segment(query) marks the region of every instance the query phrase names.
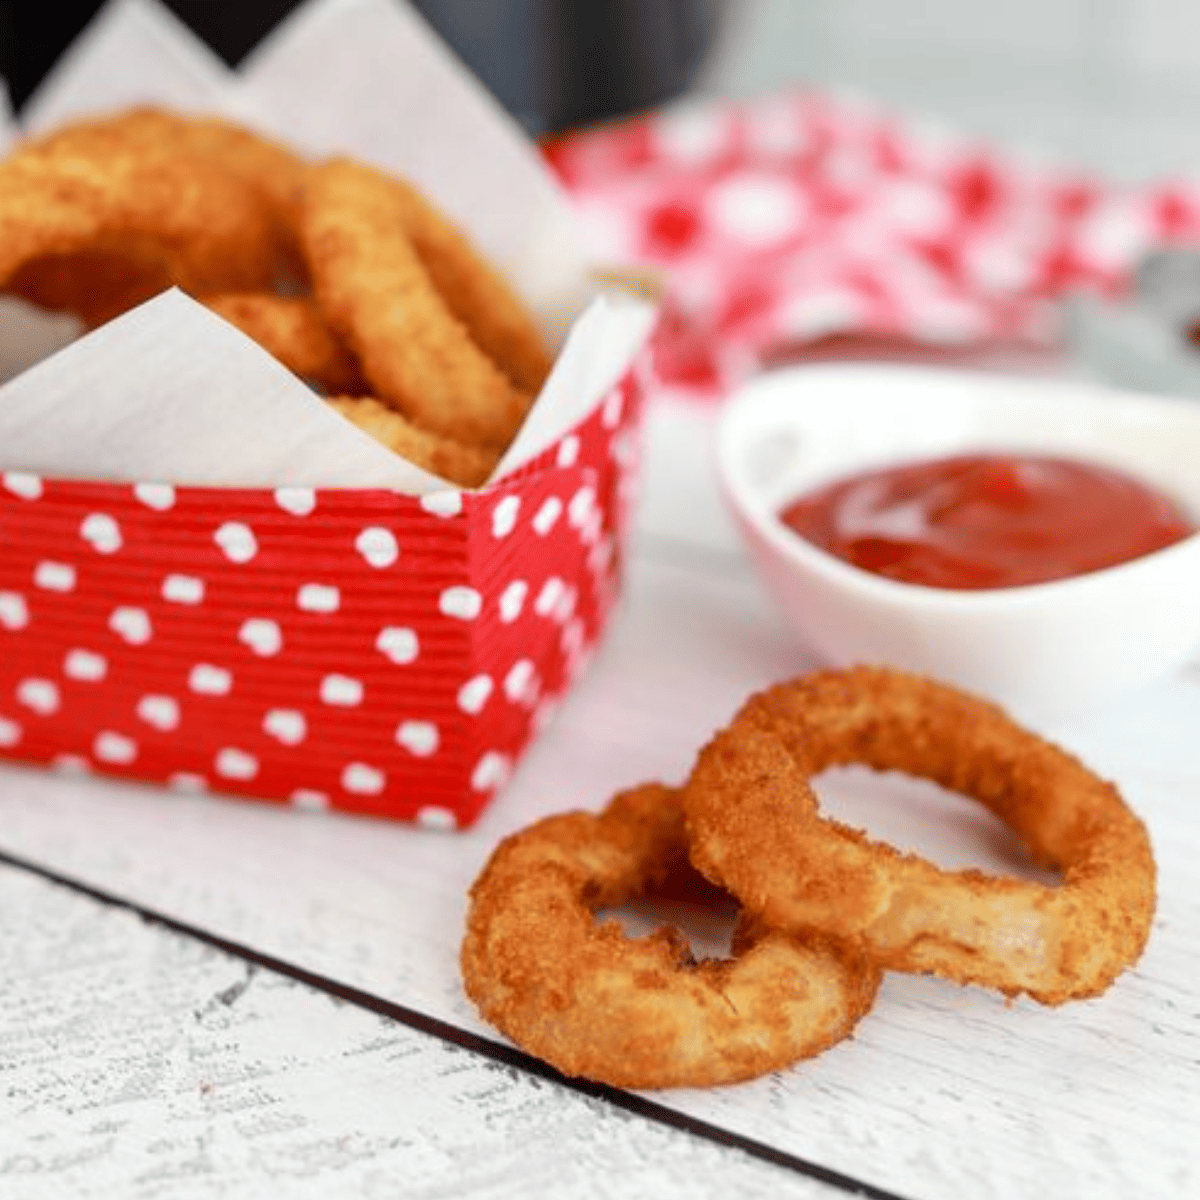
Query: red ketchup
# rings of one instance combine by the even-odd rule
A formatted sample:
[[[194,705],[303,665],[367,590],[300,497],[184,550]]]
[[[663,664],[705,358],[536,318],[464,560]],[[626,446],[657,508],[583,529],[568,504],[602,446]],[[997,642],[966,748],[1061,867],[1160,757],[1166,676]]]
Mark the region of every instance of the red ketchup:
[[[847,562],[886,578],[934,587],[962,590],[1005,588],[1069,578],[1132,560],[1179,541],[1196,532],[1196,526],[1174,501],[1121,472],[1094,464],[1047,456],[970,454],[863,472],[825,486],[788,504],[781,512],[783,523],[808,541]]]

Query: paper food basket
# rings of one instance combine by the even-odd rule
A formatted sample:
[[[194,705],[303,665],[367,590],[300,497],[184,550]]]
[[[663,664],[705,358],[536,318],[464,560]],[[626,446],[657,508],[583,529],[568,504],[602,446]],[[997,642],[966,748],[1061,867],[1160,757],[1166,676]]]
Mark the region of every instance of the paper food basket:
[[[255,345],[181,293],[167,293],[81,339],[11,304],[0,312],[0,365],[21,354],[37,361],[0,387],[0,756],[57,770],[114,774],[176,789],[220,792],[462,829],[481,813],[572,684],[607,622],[620,588],[652,307],[594,296],[569,209],[530,146],[415,16],[391,0],[318,0],[303,7],[234,75],[161,8],[145,0],[119,0],[102,11],[25,114],[33,130],[78,114],[148,101],[233,115],[314,155],[347,152],[408,175],[459,221],[523,294],[560,351],[552,377],[491,483],[467,492],[419,472],[354,429]]]

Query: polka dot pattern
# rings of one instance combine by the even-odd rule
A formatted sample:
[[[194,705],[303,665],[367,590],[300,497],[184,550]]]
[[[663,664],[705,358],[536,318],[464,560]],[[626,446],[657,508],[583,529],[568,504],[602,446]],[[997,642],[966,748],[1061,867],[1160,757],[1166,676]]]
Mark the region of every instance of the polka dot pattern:
[[[926,125],[870,105],[819,92],[795,90],[743,101],[698,102],[561,138],[546,151],[574,200],[594,255],[600,260],[646,264],[666,279],[667,291],[654,361],[662,384],[698,399],[717,397],[759,363],[794,354],[807,344],[835,335],[909,341],[955,351],[1008,343],[1047,348],[1060,340],[1059,298],[1076,289],[1119,291],[1150,247],[1200,241],[1200,186],[1188,179],[1129,187],[1027,160],[966,137],[932,136]]]
[[[637,438],[644,371],[632,369],[579,424],[512,476],[478,492],[447,491],[416,499],[385,490],[280,488],[254,490],[56,480],[9,469],[0,479],[0,756],[62,768],[146,779],[181,793],[219,792],[272,799],[299,809],[337,809],[412,821],[433,831],[467,828],[510,777],[527,746],[570,686],[605,624],[619,589],[630,490],[625,476],[637,458],[616,448]]]

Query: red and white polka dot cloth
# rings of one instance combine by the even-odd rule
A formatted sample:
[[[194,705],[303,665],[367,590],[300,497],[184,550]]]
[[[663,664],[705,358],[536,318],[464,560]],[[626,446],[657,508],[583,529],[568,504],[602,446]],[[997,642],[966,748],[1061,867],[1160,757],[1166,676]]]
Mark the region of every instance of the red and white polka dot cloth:
[[[634,370],[582,422],[528,465],[481,492],[443,491],[421,499],[373,489],[227,489],[55,481],[13,470],[0,474],[0,755],[73,772],[100,771],[196,790],[208,789],[412,820],[441,829],[467,825],[479,814],[569,686],[601,631],[616,596],[636,462],[641,385]]]
[[[608,261],[653,265],[665,272],[669,296],[658,344],[657,370],[665,384],[714,393],[767,356],[834,333],[899,338],[939,347],[1046,346],[1056,338],[1055,299],[1073,287],[1120,288],[1135,260],[1149,247],[1169,241],[1200,241],[1200,186],[1177,183],[1135,190],[1110,187],[1097,179],[1040,167],[990,148],[932,132],[860,103],[800,91],[750,102],[690,106],[554,142],[545,151],[576,201],[594,248]]]

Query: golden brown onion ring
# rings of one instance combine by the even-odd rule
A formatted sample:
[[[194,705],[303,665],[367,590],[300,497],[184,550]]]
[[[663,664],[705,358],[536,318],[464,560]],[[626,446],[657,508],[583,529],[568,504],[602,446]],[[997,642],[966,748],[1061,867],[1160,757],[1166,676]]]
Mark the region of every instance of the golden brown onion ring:
[[[532,394],[541,390],[553,361],[523,303],[503,277],[483,259],[457,227],[412,186],[397,178],[390,180],[401,219],[419,259],[449,310],[466,328],[471,338],[505,373],[518,390]]]
[[[472,488],[481,486],[491,474],[499,461],[499,451],[463,444],[446,437],[418,428],[401,415],[373,398],[339,396],[329,398],[328,403],[343,416],[389,449],[425,470],[463,487]]]
[[[593,913],[666,888],[671,877],[688,870],[682,814],[675,790],[652,784],[621,794],[598,816],[577,811],[548,818],[501,842],[473,887],[461,962],[466,989],[484,1017],[524,1048],[566,1074],[631,1088],[703,1086],[744,1080],[813,1056],[846,1037],[872,1004],[881,975],[852,952],[819,938],[803,941],[758,927],[746,927],[731,959],[694,962],[681,933],[668,927],[646,937],[629,938],[615,921],[596,922]]]
[[[86,151],[135,149],[153,154],[185,154],[205,160],[212,168],[237,177],[258,196],[273,222],[280,269],[285,278],[303,279],[304,269],[299,248],[299,212],[306,162],[289,148],[264,135],[218,117],[186,115],[145,104],[103,116],[70,122],[23,144],[23,151],[57,151],[82,148]]]
[[[200,298],[204,304],[258,343],[296,375],[327,392],[361,392],[366,390],[360,370],[349,351],[337,340],[314,304],[304,297],[283,297],[268,293],[230,293]]]
[[[1099,993],[1139,957],[1147,939],[1155,909],[1155,866],[1147,831],[1114,789],[1070,755],[1017,725],[999,708],[936,682],[881,668],[825,672],[774,687],[750,698],[734,719],[701,753],[685,791],[692,862],[771,926],[852,939],[886,968],[937,974],[1054,1004]],[[1035,861],[1064,874],[1058,887],[971,870],[947,871],[821,816],[809,780],[824,768],[851,763],[923,777],[980,802],[1016,832]]]
[[[24,266],[46,256],[118,250],[140,261],[159,262],[170,281],[193,293],[233,290],[266,290],[278,274],[277,244],[271,219],[254,191],[241,181],[198,157],[100,142],[29,147],[0,162],[0,289]]]
[[[104,248],[98,243],[92,248],[72,253],[46,255],[27,262],[12,274],[3,289],[47,311],[75,313],[89,330],[95,328],[172,286],[169,271],[160,258],[153,254],[137,254],[133,246],[119,247],[119,239],[113,239],[113,248]]]
[[[409,238],[393,180],[368,166],[337,158],[312,168],[307,179],[302,222],[302,240],[316,298],[335,331],[353,349],[376,395],[422,427],[460,441],[495,446],[507,446],[528,409],[532,397],[514,387],[498,366],[476,345],[436,289]]]

